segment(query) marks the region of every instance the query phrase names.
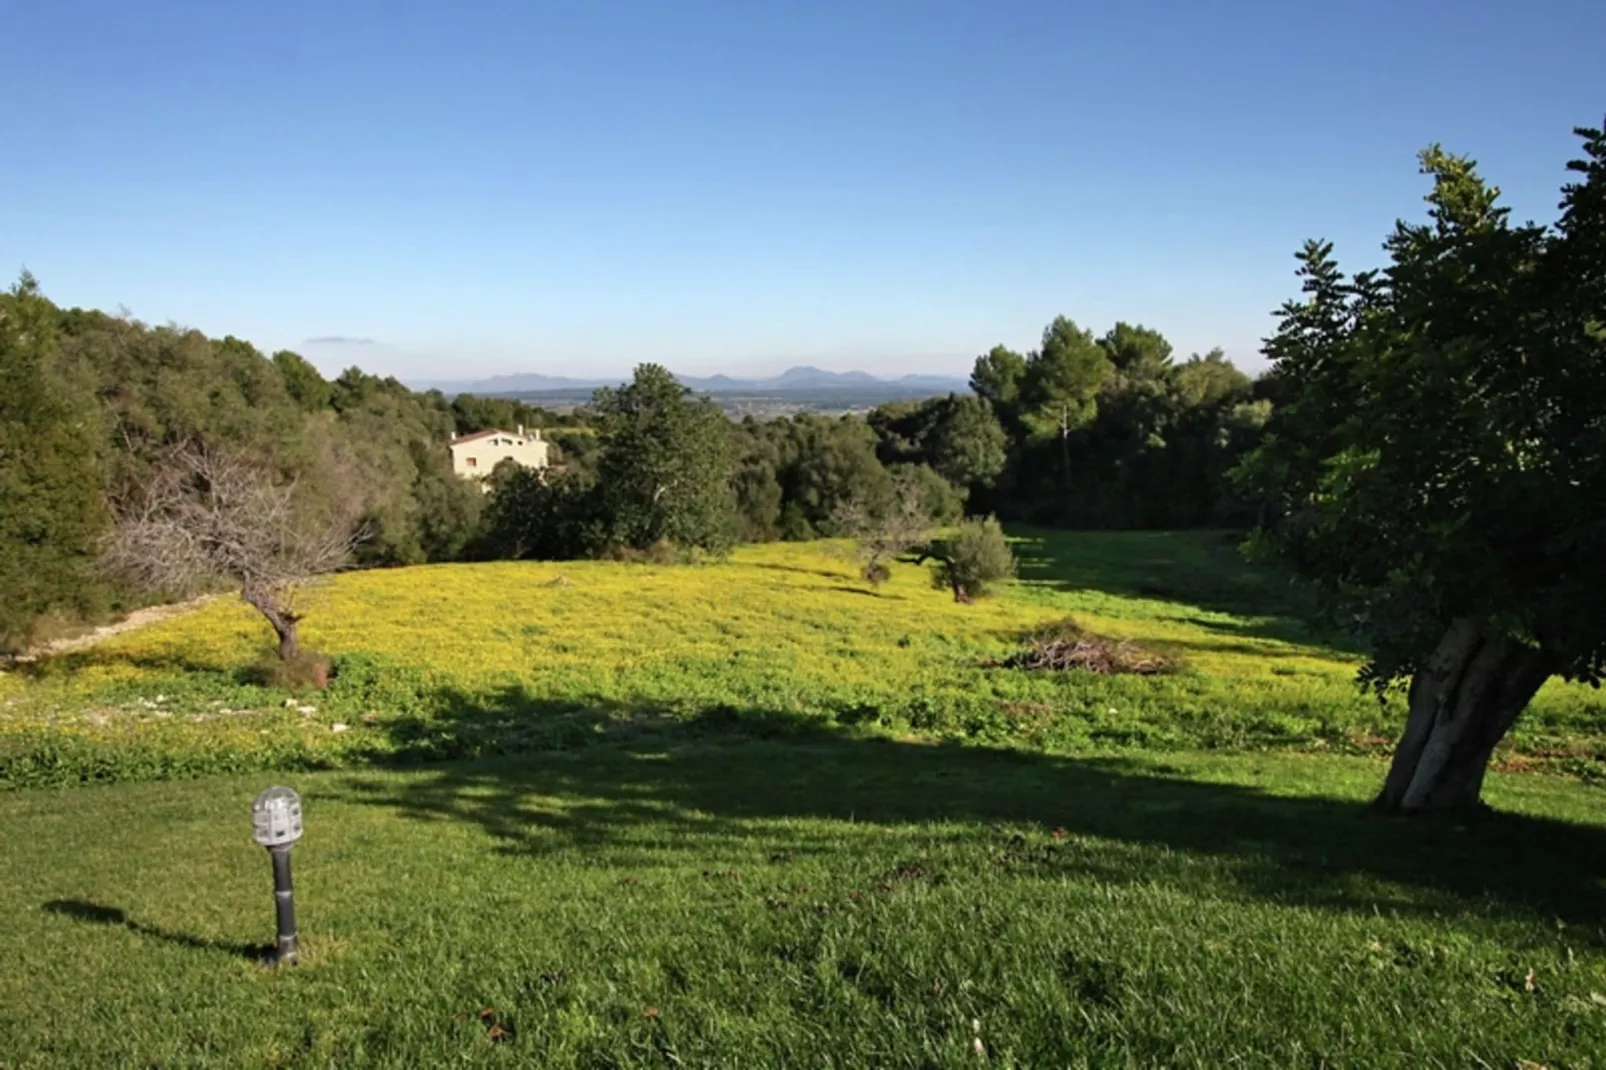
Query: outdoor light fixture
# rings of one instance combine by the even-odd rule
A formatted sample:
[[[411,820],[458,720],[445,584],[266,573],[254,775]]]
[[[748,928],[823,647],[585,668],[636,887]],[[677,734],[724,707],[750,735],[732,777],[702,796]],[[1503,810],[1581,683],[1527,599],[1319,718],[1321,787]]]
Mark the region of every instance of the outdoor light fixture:
[[[295,964],[298,959],[298,938],[294,908],[290,861],[290,849],[303,832],[300,799],[296,792],[287,787],[275,786],[262,791],[255,799],[252,806],[253,837],[256,843],[268,849],[272,860],[274,878],[277,926],[277,942],[274,961],[280,964]]]

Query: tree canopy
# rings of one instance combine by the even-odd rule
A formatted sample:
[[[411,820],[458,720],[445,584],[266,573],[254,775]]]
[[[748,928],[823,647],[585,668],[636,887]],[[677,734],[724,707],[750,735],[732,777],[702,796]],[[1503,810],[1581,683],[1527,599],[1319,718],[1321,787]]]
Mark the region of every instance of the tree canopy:
[[[1431,146],[1419,159],[1431,183],[1427,221],[1398,223],[1385,243],[1387,265],[1346,277],[1327,242],[1309,241],[1298,255],[1304,298],[1286,303],[1266,350],[1286,401],[1271,417],[1264,440],[1239,468],[1239,485],[1262,501],[1267,517],[1257,543],[1316,583],[1333,618],[1365,634],[1373,650],[1364,680],[1381,689],[1411,679],[1409,719],[1379,804],[1405,810],[1461,807],[1476,803],[1491,752],[1542,683],[1553,674],[1598,682],[1606,655],[1606,623],[1598,593],[1606,587],[1606,140],[1598,129],[1580,129],[1584,158],[1571,163],[1556,225],[1514,224],[1470,159]]]
[[[728,419],[710,401],[696,399],[662,365],[639,365],[629,385],[598,391],[592,406],[602,448],[597,485],[609,543],[640,550],[660,541],[718,552],[728,549],[739,533],[733,488],[734,457]]]
[[[1089,332],[1061,315],[1044,329],[1041,348],[1028,356],[1020,390],[1019,409],[1021,422],[1032,435],[1042,440],[1059,439],[1064,457],[1064,474],[1069,480],[1069,452],[1066,446],[1070,432],[1089,424],[1097,411],[1097,394],[1111,372],[1111,363],[1106,353]]]
[[[104,521],[99,475],[100,415],[69,388],[56,347],[56,310],[40,296],[33,277],[24,275],[18,286],[0,297],[0,504],[0,650],[24,645],[37,617],[51,611],[83,612],[95,603],[97,594],[91,567],[96,554],[95,539]]]
[[[925,461],[948,476],[968,476],[969,509],[1010,519],[1066,527],[1179,527],[1244,525],[1251,516],[1225,475],[1257,440],[1271,405],[1254,382],[1216,350],[1177,363],[1170,343],[1158,329],[1120,321],[1099,338],[1060,316],[1044,328],[1042,348],[1024,356],[998,345],[976,360],[970,382],[975,396],[963,399],[968,427],[959,438],[963,466],[949,467],[928,448]],[[909,450],[922,436],[908,415],[890,406],[871,416],[889,455]]]

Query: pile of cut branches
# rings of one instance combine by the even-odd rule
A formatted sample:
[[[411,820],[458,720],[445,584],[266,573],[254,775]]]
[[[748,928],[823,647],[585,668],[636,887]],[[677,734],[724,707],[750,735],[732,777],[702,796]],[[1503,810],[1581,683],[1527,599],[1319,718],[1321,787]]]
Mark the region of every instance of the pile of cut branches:
[[[1072,620],[1068,619],[1043,626],[1028,636],[1026,648],[1007,658],[991,662],[991,666],[1042,671],[1061,671],[1077,669],[1103,674],[1124,674],[1153,675],[1176,671],[1178,664],[1175,658],[1146,648],[1130,640],[1113,640],[1086,632]]]

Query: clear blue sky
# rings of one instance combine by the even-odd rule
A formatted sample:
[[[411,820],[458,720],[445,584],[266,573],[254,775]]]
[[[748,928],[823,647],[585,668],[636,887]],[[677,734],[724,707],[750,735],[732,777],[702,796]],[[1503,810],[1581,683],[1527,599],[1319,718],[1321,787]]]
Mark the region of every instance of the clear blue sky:
[[[326,369],[352,362],[416,380],[517,371],[608,375],[650,358],[687,372],[763,372],[802,362],[883,372],[959,372],[995,341],[1027,348],[1056,313],[1102,331],[1119,318],[1160,327],[1183,353],[1219,345],[1251,367],[1275,306],[1294,291],[1291,254],[1306,236],[1331,237],[1349,266],[1370,264],[1391,221],[1420,207],[1414,152],[1432,140],[1477,157],[1519,215],[1551,219],[1575,125],[1599,123],[1606,108],[1606,5],[1594,0],[1361,0],[1340,3],[1060,2],[912,0],[415,3],[56,0],[8,6],[0,78],[0,269],[33,269],[52,298],[307,351]],[[307,344],[327,335],[375,343]]]

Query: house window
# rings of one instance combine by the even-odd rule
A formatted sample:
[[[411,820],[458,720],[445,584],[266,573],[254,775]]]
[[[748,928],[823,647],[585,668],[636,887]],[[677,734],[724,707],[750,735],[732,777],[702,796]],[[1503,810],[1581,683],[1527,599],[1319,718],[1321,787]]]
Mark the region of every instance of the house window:
[[[477,458],[473,457],[468,457],[466,460],[466,467],[477,467]]]

